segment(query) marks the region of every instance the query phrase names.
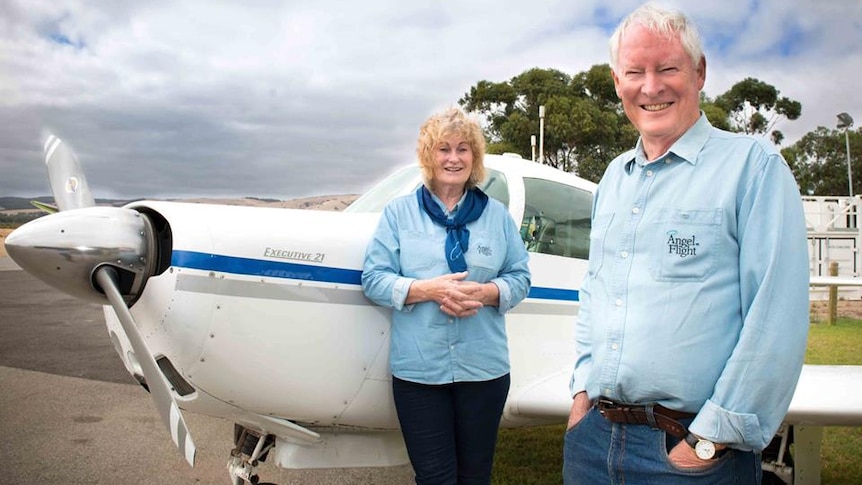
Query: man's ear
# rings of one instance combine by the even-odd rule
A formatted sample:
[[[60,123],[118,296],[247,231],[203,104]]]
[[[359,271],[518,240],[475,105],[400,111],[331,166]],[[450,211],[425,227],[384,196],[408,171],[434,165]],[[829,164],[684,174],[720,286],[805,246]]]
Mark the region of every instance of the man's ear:
[[[614,83],[615,91],[619,99],[623,99],[620,93],[620,86],[619,79],[614,69],[611,69],[611,75]]]

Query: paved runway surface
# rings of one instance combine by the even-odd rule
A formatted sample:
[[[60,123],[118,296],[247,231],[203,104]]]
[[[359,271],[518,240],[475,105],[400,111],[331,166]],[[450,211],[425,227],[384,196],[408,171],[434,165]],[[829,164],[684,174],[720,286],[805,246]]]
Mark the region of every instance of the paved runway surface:
[[[232,444],[233,423],[221,419],[186,413],[186,419],[197,448],[196,467],[189,467],[174,446],[147,393],[126,372],[110,343],[99,305],[85,303],[63,294],[21,271],[7,258],[0,257],[0,460],[0,485],[155,484],[230,484],[226,466]],[[287,485],[405,485],[413,483],[411,467],[308,470],[281,470],[266,462],[260,469],[261,481]]]

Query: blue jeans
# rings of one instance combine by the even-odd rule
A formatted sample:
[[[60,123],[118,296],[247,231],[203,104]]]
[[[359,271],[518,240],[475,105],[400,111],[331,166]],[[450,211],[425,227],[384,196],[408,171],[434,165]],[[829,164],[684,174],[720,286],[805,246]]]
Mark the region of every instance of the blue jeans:
[[[418,485],[489,485],[498,428],[510,384],[510,376],[507,374],[494,380],[478,382],[459,382],[442,385],[425,385],[406,381],[393,377],[394,400],[402,432]]]
[[[761,482],[761,459],[759,454],[729,449],[706,467],[685,469],[677,468],[669,462],[668,453],[680,440],[663,431],[646,425],[620,424],[607,421],[594,407],[570,430],[565,433],[563,475],[564,485],[755,485]],[[682,423],[687,426],[691,420]]]

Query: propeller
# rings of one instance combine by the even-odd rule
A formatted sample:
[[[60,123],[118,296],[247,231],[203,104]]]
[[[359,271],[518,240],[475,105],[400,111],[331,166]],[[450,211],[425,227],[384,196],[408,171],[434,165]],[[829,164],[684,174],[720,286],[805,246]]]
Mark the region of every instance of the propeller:
[[[73,152],[58,137],[49,133],[44,142],[45,161],[48,171],[49,179],[55,202],[60,211],[95,206],[95,201],[91,193],[86,179]]]
[[[29,202],[36,208],[41,210],[46,213],[51,214],[58,212],[59,208],[55,206],[50,204],[46,204],[36,200],[33,200]]]
[[[162,374],[150,349],[129,309],[143,290],[147,278],[155,273],[158,257],[153,226],[148,217],[132,209],[112,207],[96,207],[85,177],[72,151],[57,137],[49,134],[44,145],[46,165],[55,201],[60,212],[44,216],[23,225],[7,236],[5,245],[9,255],[21,268],[52,286],[74,296],[102,304],[108,303],[116,313],[132,347],[155,405],[174,442],[190,465],[194,466],[196,449],[169,382]]]
[[[106,265],[96,270],[95,277],[96,281],[103,290],[112,307],[115,311],[137,357],[147,383],[152,398],[163,421],[171,435],[172,439],[189,464],[193,467],[196,450],[190,433],[180,410],[171,393],[171,388],[163,377],[139,330],[135,321],[118,289],[119,279],[116,269]]]

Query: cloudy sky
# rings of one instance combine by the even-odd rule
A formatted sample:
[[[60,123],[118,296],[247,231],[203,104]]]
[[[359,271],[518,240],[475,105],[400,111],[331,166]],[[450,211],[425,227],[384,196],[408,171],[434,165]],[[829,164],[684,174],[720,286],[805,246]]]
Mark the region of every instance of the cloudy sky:
[[[48,129],[62,138],[76,153],[96,197],[267,197],[281,199],[316,195],[360,193],[397,167],[411,162],[418,127],[431,113],[455,104],[478,80],[505,81],[533,67],[558,69],[572,75],[607,61],[607,39],[618,21],[641,2],[628,0],[339,1],[335,0],[161,1],[0,0],[0,196],[35,196],[49,193],[41,151],[42,134]],[[848,112],[862,125],[862,2],[858,0],[730,0],[722,2],[666,1],[658,3],[681,8],[697,21],[703,33],[708,64],[706,94],[714,97],[748,76],[767,82],[804,106],[800,120],[778,124],[790,143],[819,126],[835,128],[837,112]]]

